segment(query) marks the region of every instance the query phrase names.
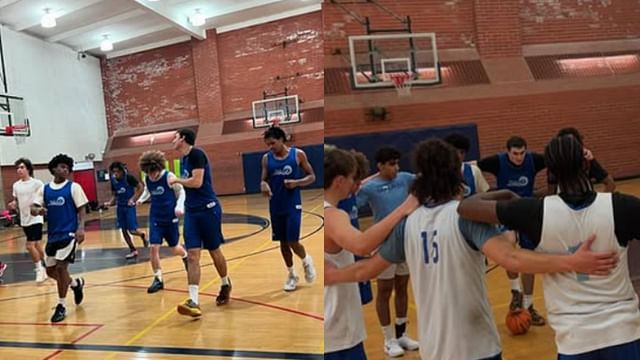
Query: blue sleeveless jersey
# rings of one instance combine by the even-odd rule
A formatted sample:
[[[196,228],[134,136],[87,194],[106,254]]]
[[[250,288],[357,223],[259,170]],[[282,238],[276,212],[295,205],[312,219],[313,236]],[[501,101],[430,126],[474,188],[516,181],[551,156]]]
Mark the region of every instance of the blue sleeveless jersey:
[[[272,192],[272,196],[270,200],[270,212],[273,214],[286,214],[301,209],[301,205],[300,186],[293,189],[287,189],[284,184],[284,179],[298,179],[300,170],[297,162],[296,147],[291,147],[286,158],[281,160],[275,158],[273,153],[269,152],[267,156],[267,168],[269,179],[269,185]]]
[[[77,230],[78,225],[77,209],[73,199],[71,190],[72,186],[72,182],[68,181],[61,189],[55,190],[50,187],[50,183],[44,186],[44,203],[47,209],[48,223],[47,221],[48,241],[51,243],[70,239]]]
[[[462,173],[465,184],[463,184],[464,190],[464,198],[468,197],[476,193],[475,180],[472,169],[471,165],[463,162],[463,168]]]
[[[127,182],[127,177],[128,175],[125,171],[123,178],[119,181],[114,175],[111,179],[112,190],[115,192],[116,196],[117,206],[128,206],[129,199],[133,196],[135,192],[135,188]]]
[[[206,162],[204,169],[203,184],[198,188],[194,188],[184,187],[186,196],[185,201],[185,210],[204,210],[218,205],[218,201],[212,185],[212,173],[209,160],[204,151],[199,148],[193,147],[191,151],[199,151],[205,154]],[[181,157],[182,178],[187,178],[192,177],[193,165],[189,162],[188,155]]]
[[[162,224],[167,224],[171,223],[175,217],[175,208],[177,201],[174,191],[168,183],[168,171],[164,171],[160,178],[156,181],[152,181],[148,175],[145,179],[145,182],[148,190],[151,195],[150,220],[150,223],[155,222]]]
[[[348,198],[342,200],[337,204],[337,208],[343,210],[349,214],[350,219],[352,226],[359,229],[358,212],[357,202],[357,198],[355,194],[351,194]]]
[[[508,155],[504,153],[499,154],[500,169],[497,179],[497,184],[499,189],[508,189],[523,197],[532,197],[533,193],[535,176],[535,167],[533,158],[531,154],[527,152],[523,164],[516,168],[508,159]]]

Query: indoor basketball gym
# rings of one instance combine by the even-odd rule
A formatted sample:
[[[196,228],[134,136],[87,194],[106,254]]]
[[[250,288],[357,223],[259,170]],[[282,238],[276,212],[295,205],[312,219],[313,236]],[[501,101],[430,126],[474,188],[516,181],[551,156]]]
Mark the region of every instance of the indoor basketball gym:
[[[36,359],[133,359],[206,358],[321,359],[323,354],[322,273],[323,224],[322,197],[323,92],[322,21],[320,2],[299,0],[269,1],[119,0],[50,1],[12,0],[0,2],[0,162],[0,209],[3,213],[0,231],[0,261],[7,265],[0,287],[0,358]],[[190,128],[197,134],[196,145],[204,150],[211,164],[213,187],[223,208],[222,229],[226,242],[222,247],[233,289],[228,305],[216,306],[216,297],[221,281],[206,250],[201,256],[200,304],[203,316],[196,319],[178,315],[175,307],[189,297],[184,264],[163,245],[160,252],[165,289],[149,295],[146,291],[154,276],[149,261],[149,250],[137,236],[132,239],[140,255],[132,259],[125,258],[129,251],[116,224],[116,208],[103,206],[112,196],[109,165],[116,160],[126,164],[127,173],[142,181],[145,175],[137,164],[143,151],[160,150],[166,154],[165,169],[181,176],[181,155],[171,146],[177,129]],[[49,320],[57,299],[55,280],[36,283],[32,259],[25,249],[26,240],[15,213],[8,210],[13,184],[18,178],[14,161],[23,156],[33,161],[35,178],[46,184],[53,180],[46,164],[60,152],[75,159],[73,177],[88,197],[91,210],[86,216],[86,239],[79,247],[69,272],[86,280],[82,305],[73,304],[73,294],[68,295],[66,320],[52,324]],[[263,139],[263,131],[276,124],[287,133],[288,145],[303,149],[316,174],[316,182],[302,190],[301,242],[315,262],[318,276],[313,284],[301,281],[295,291],[282,291],[287,272],[277,242],[272,241],[268,200],[260,194],[261,158],[269,150]],[[149,203],[137,207],[138,228],[148,234]],[[301,260],[294,256],[294,266],[298,275],[303,274]]]
[[[505,143],[510,136],[517,135],[526,139],[530,151],[543,153],[548,140],[564,127],[575,127],[583,134],[585,146],[616,181],[616,191],[640,196],[637,131],[640,106],[637,100],[640,90],[640,28],[636,19],[640,5],[633,1],[605,2],[564,0],[556,1],[490,1],[330,0],[324,6],[325,96],[325,142],[346,149],[355,149],[365,153],[370,161],[372,174],[377,171],[374,156],[378,148],[387,144],[401,151],[400,170],[411,171],[411,150],[416,143],[427,138],[444,137],[455,132],[467,137],[472,145],[465,161],[476,160],[505,151]],[[525,335],[513,336],[506,330],[505,319],[511,298],[509,282],[503,270],[489,262],[486,277],[490,299],[502,344],[504,359],[556,359],[556,348],[553,330],[548,326],[531,326]],[[376,314],[375,285],[373,280],[374,301],[364,306],[367,336],[364,344],[368,359],[385,359],[382,330]],[[416,339],[416,306],[409,291],[408,335]],[[541,277],[537,275],[533,300],[536,308],[545,316]],[[637,244],[632,244],[629,254],[631,278],[637,280],[639,275]],[[546,188],[546,172],[541,170],[535,181],[537,189]],[[402,359],[419,359],[418,351],[406,351]],[[361,214],[360,225],[371,225],[371,217]],[[484,173],[491,186],[496,187],[495,177]],[[393,297],[390,306],[393,320]]]

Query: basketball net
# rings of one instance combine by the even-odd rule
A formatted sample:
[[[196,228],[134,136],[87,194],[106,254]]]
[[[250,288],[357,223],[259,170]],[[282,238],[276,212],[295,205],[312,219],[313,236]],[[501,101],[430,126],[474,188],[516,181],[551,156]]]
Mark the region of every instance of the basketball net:
[[[409,96],[411,93],[411,86],[412,84],[410,80],[412,75],[404,73],[392,73],[387,75],[391,81],[396,89],[398,96]]]
[[[274,117],[270,122],[272,127],[279,127],[282,120],[282,118],[278,117]]]
[[[26,143],[26,139],[27,135],[21,132],[27,129],[27,125],[14,125],[12,126],[6,126],[5,129],[5,133],[8,135],[14,136],[13,137],[17,145],[21,145]]]

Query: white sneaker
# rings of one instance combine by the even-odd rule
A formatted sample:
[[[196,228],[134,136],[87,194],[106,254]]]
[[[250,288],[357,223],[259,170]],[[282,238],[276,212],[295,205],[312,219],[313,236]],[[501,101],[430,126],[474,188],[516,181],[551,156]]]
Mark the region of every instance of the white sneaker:
[[[312,259],[309,256],[309,262],[306,264],[303,263],[303,266],[305,274],[305,279],[307,283],[313,283],[316,277],[316,272],[313,263]]]
[[[384,347],[384,351],[387,356],[392,357],[398,357],[403,356],[405,352],[404,352],[403,348],[399,345],[398,340],[394,338],[394,339],[389,340],[385,340]]]
[[[43,268],[36,270],[36,281],[37,283],[41,283],[47,280],[47,277],[46,270]]]
[[[403,349],[411,351],[417,350],[419,347],[419,343],[415,340],[412,339],[405,334],[403,336],[398,339],[397,338],[398,343]]]
[[[293,274],[289,274],[286,281],[284,285],[284,290],[287,291],[292,291],[296,290],[299,278]]]

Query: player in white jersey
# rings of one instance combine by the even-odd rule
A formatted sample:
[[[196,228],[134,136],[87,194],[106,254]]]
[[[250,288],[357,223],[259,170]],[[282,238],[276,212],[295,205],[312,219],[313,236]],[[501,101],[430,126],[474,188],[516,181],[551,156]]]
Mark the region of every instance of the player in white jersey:
[[[493,223],[501,222],[511,228],[527,233],[531,240],[532,248],[539,252],[562,253],[572,253],[581,245],[580,240],[590,235],[595,235],[594,249],[601,251],[616,251],[619,255],[619,264],[608,277],[586,275],[579,272],[573,273],[549,274],[544,276],[544,293],[549,323],[555,332],[559,359],[567,360],[614,359],[640,359],[640,315],[638,298],[631,283],[627,261],[628,243],[634,239],[640,239],[640,225],[636,218],[640,210],[640,199],[627,195],[594,192],[588,173],[588,162],[584,157],[582,144],[572,134],[554,137],[545,148],[545,160],[549,170],[557,179],[560,193],[543,199],[517,199],[509,201],[500,201],[501,196],[509,197],[510,193],[480,194],[463,202],[459,214],[468,219]]]
[[[459,160],[453,148],[441,140],[433,139],[420,143],[415,153],[415,162],[419,175],[414,182],[413,193],[423,205],[411,214],[404,223],[399,224],[377,254],[370,259],[361,261],[343,269],[334,269],[329,266],[325,270],[325,284],[363,280],[374,277],[392,263],[407,261],[411,275],[411,280],[418,311],[418,322],[421,358],[425,360],[482,359],[501,359],[500,341],[487,297],[484,275],[485,271],[484,254],[511,271],[552,272],[579,270],[586,273],[605,274],[616,264],[613,252],[595,253],[588,251],[593,238],[586,242],[574,254],[562,255],[538,254],[531,251],[516,248],[493,226],[475,223],[460,219],[456,211],[462,188],[462,179]]]
[[[42,263],[45,257],[42,243],[43,233],[43,216],[32,216],[30,208],[34,200],[37,193],[41,190],[44,185],[40,180],[33,178],[34,169],[30,160],[25,158],[21,158],[15,161],[16,170],[19,178],[13,185],[12,192],[14,200],[9,203],[10,209],[19,209],[20,219],[20,224],[26,236],[26,247],[34,263],[36,275],[36,281],[40,283],[47,279],[46,271]]]
[[[367,255],[383,241],[398,221],[418,206],[415,198],[411,197],[387,217],[363,232],[352,226],[349,216],[346,212],[337,208],[337,202],[346,198],[354,191],[354,178],[356,171],[355,159],[348,151],[325,147],[324,161],[325,219],[325,264],[329,263],[335,266],[346,266],[355,262],[353,254]],[[325,285],[324,292],[325,360],[355,360],[366,359],[362,342],[366,338],[358,285],[354,283],[329,286]]]

